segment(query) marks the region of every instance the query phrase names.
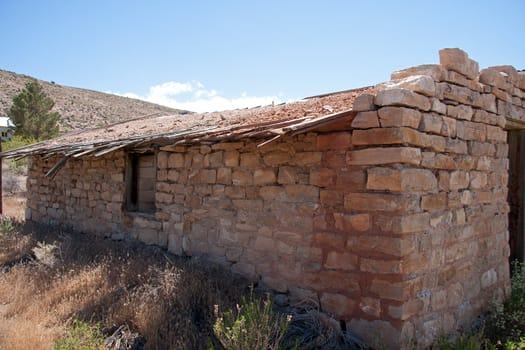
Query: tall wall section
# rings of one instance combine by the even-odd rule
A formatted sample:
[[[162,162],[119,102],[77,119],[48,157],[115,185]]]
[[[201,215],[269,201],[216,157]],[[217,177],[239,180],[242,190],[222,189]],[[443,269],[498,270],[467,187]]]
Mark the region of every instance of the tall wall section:
[[[368,164],[366,189],[354,211],[374,211],[373,221],[381,234],[399,238],[400,264],[374,262],[372,270],[384,276],[398,276],[399,296],[385,294],[391,286],[376,289],[383,305],[390,304],[381,310],[382,320],[388,319],[401,330],[402,343],[411,337],[427,345],[436,334],[468,326],[473,319],[487,309],[491,301],[501,301],[509,287],[509,250],[507,186],[509,165],[506,126],[508,120],[525,120],[525,75],[508,66],[495,67],[479,71],[478,64],[459,49],[440,50],[440,64],[415,67],[392,73],[392,81],[379,85],[375,94],[361,96],[354,102],[354,110],[360,111],[353,121],[352,142],[354,149],[347,154],[348,164]],[[364,334],[382,321],[352,320],[349,325]],[[395,204],[412,197],[410,204],[389,210],[385,197],[396,196]],[[370,287],[379,285],[383,278],[374,276]]]
[[[467,325],[494,300],[500,300],[509,288],[507,215],[508,149],[504,128],[507,116],[524,120],[525,77],[508,66],[478,71],[478,65],[457,48],[440,51],[441,64],[416,67],[394,73],[390,82],[378,86],[375,94],[361,95],[354,103],[355,117],[345,130],[327,133],[311,133],[289,137],[259,148],[257,140],[156,148],[156,212],[152,214],[129,213],[124,210],[126,154],[119,151],[102,157],[70,160],[52,180],[43,176],[59,159],[33,158],[29,176],[28,219],[39,222],[60,224],[83,231],[139,239],[149,244],[158,244],[177,254],[206,256],[282,293],[287,293],[292,301],[307,297],[319,302],[321,308],[373,343],[380,333],[383,342],[397,348],[413,339],[427,345],[437,333]]]

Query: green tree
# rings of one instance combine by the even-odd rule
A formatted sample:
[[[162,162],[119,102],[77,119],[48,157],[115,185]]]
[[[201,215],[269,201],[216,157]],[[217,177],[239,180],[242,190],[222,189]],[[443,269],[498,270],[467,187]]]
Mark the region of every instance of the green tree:
[[[35,81],[31,81],[25,84],[25,89],[13,98],[13,104],[8,113],[8,115],[15,125],[17,134],[27,138],[33,138],[39,140],[49,139],[58,135],[59,128],[58,125],[59,113],[50,111],[54,105],[54,101],[44,93],[41,85]]]

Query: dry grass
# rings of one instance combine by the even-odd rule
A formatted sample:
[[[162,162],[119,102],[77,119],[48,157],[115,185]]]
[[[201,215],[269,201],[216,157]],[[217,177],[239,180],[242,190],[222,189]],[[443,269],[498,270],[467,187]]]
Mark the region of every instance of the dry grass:
[[[157,248],[129,242],[116,242],[80,234],[31,231],[25,233],[18,229],[9,233],[0,233],[0,340],[0,349],[52,349],[54,341],[64,334],[67,326],[75,319],[101,324],[104,335],[110,335],[120,326],[125,325],[145,339],[145,349],[205,349],[212,338],[213,314],[214,305],[219,304],[223,308],[233,307],[243,294],[247,292],[247,282],[212,264],[174,257]],[[45,255],[52,255],[53,259],[47,259]]]

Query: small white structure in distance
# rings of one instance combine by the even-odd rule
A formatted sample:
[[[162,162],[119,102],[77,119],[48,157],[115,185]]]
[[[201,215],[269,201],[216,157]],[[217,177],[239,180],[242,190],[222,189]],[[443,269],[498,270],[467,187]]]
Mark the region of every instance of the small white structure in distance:
[[[9,117],[0,116],[0,123],[1,141],[5,142],[6,141],[10,141],[12,138],[14,131],[15,126]]]

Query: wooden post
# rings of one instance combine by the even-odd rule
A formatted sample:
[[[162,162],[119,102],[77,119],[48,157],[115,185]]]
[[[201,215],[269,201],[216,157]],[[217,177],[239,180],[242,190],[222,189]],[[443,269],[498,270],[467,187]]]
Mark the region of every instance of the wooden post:
[[[520,262],[524,262],[525,252],[525,131],[520,129],[519,134],[519,171],[518,169],[519,176],[518,180],[520,185],[520,191],[519,195],[520,199],[519,226],[517,237],[517,245],[518,253],[516,257]]]
[[[0,156],[0,215],[3,215],[3,193],[2,188],[3,183],[2,179],[3,167],[3,157]],[[2,151],[2,141],[0,136],[0,154]]]

